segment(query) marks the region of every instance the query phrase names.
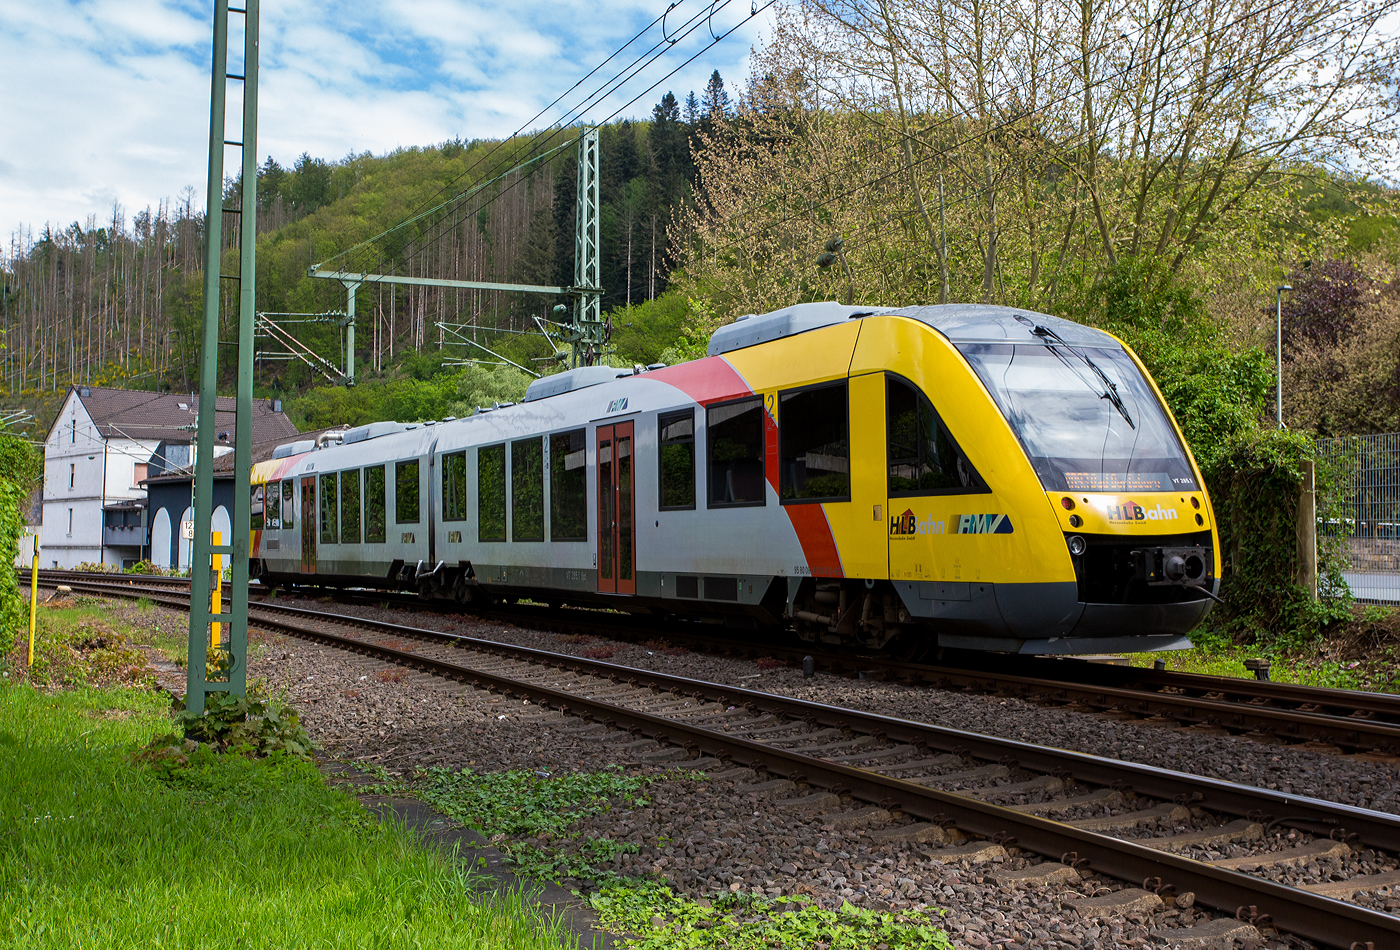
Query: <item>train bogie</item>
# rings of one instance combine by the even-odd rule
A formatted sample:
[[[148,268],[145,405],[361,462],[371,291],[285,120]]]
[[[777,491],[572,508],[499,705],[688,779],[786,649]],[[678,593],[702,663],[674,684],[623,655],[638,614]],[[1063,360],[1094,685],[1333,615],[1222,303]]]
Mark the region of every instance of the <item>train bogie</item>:
[[[536,381],[524,402],[433,425],[375,424],[308,452],[288,450],[253,471],[267,513],[253,537],[257,568],[269,582],[411,589],[460,600],[530,597],[789,629],[808,640],[919,652],[934,646],[1053,653],[1175,647],[1207,612],[1220,573],[1214,527],[1199,473],[1151,381],[1124,345],[1105,334],[1049,317],[1001,308],[953,306],[872,311],[815,303],[741,321],[716,332],[706,359],[644,372],[592,367]]]

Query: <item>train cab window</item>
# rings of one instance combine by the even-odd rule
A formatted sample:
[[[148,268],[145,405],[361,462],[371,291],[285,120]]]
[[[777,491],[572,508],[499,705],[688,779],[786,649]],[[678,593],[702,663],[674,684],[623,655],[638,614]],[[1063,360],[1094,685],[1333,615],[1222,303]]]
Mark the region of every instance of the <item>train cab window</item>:
[[[381,543],[386,541],[385,467],[381,465],[364,469],[365,525],[365,541],[371,543]]]
[[[253,484],[250,489],[250,530],[261,530],[264,526],[264,486],[260,484]]]
[[[417,524],[420,518],[419,493],[419,478],[420,466],[417,460],[396,463],[395,482],[395,508],[397,524]]]
[[[780,489],[782,502],[845,501],[850,499],[850,453],[847,384],[844,379],[838,382],[782,393],[779,398]]]
[[[907,381],[887,375],[887,441],[888,487],[890,496],[932,494],[953,494],[985,491],[984,486],[924,394]]]
[[[462,521],[466,519],[466,455],[464,451],[445,455],[442,460],[442,517],[444,521]]]
[[[587,541],[586,430],[579,429],[550,436],[549,464],[550,472],[550,541]]]
[[[281,489],[282,495],[282,529],[287,530],[293,529],[296,523],[295,510],[295,479],[283,480]]]
[[[361,516],[360,471],[356,469],[340,473],[340,493],[341,513],[340,517],[341,543],[358,544],[361,539]]]
[[[663,414],[658,417],[658,457],[659,509],[664,510],[694,509],[696,497],[694,439],[694,410]]]
[[[320,521],[319,542],[323,544],[338,544],[338,529],[339,513],[337,483],[337,476],[333,474],[322,474],[320,478],[319,491]]]
[[[764,411],[761,398],[755,397],[709,407],[707,411],[707,424],[709,507],[719,507],[765,504],[764,447]]]
[[[501,445],[478,448],[477,470],[478,522],[478,541],[506,541],[506,445]]]
[[[264,506],[265,512],[264,527],[269,530],[281,529],[281,488],[279,482],[272,482],[265,486],[265,495]]]
[[[544,515],[543,438],[532,438],[511,443],[511,495],[512,511],[511,532],[513,541],[544,541]]]

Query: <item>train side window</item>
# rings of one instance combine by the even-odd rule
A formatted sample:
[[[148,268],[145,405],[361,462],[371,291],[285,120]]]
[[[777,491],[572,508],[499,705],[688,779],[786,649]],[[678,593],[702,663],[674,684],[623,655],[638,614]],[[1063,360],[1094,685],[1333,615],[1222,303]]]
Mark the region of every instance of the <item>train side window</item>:
[[[847,382],[843,379],[834,384],[827,384],[781,393],[779,397],[780,491],[782,502],[850,501],[850,454]]]
[[[444,456],[442,462],[442,516],[444,521],[462,521],[466,519],[466,455],[464,451]]]
[[[264,500],[264,486],[260,484],[253,484],[250,489],[250,530],[262,530],[265,523]]]
[[[286,530],[294,529],[296,520],[295,513],[295,479],[289,479],[282,482],[282,528]]]
[[[386,541],[386,530],[385,467],[381,465],[366,468],[364,472],[365,494],[365,541],[372,543],[381,543]]]
[[[273,481],[265,486],[265,498],[264,505],[265,509],[264,526],[267,530],[281,529],[281,490],[280,482]]]
[[[543,438],[537,437],[511,442],[511,495],[512,511],[511,532],[513,541],[544,541],[544,511]]]
[[[320,475],[319,495],[320,521],[319,542],[323,544],[338,544],[338,520],[339,513],[337,483],[337,476],[332,473]]]
[[[419,462],[415,460],[396,463],[395,494],[396,524],[415,524],[419,522],[420,514],[419,507]]]
[[[361,539],[361,514],[360,471],[355,469],[340,473],[341,531],[341,543],[358,544]]]
[[[694,437],[694,410],[686,410],[682,412],[662,414],[658,417],[658,457],[659,509],[664,510],[694,509],[696,499]]]
[[[579,429],[551,436],[549,457],[550,475],[550,541],[587,541],[586,429]]]
[[[506,541],[506,445],[500,445],[478,448],[477,494],[478,498],[478,541]]]
[[[953,494],[986,491],[985,487],[925,395],[905,380],[887,375],[887,442],[888,488],[890,496],[930,494]]]
[[[764,465],[764,427],[762,398],[754,397],[709,407],[707,413],[708,477],[708,507],[724,507],[766,504]]]

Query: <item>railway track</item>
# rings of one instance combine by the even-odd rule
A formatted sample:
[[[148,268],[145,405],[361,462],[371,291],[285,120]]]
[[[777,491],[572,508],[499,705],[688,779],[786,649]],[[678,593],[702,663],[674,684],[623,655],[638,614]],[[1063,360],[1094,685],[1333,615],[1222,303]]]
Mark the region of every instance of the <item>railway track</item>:
[[[1400,884],[1400,870],[1295,888],[1274,879],[1287,866],[1345,857],[1356,847],[1400,854],[1400,817],[1197,776],[558,654],[285,605],[262,603],[249,607],[255,624],[522,699],[591,721],[579,725],[637,758],[709,770],[748,782],[743,789],[782,796],[785,810],[832,812],[835,823],[865,823],[878,841],[922,841],[950,859],[985,861],[1014,847],[1050,860],[990,876],[1005,887],[1078,879],[1083,869],[1136,885],[1076,904],[1081,914],[1148,910],[1166,902],[1197,903],[1327,945],[1352,949],[1400,945],[1400,919],[1344,899]],[[126,583],[73,582],[74,591],[150,599],[175,608],[189,603],[172,584],[142,585],[129,578]],[[1249,852],[1226,859],[1196,859],[1227,844]],[[1297,845],[1273,832],[1291,828]]]
[[[696,623],[658,622],[656,618],[528,605],[478,608],[476,615],[549,630],[595,633],[605,637],[647,640],[665,638],[693,648],[771,656],[798,666],[810,655],[819,671],[849,675],[873,676],[948,689],[1009,695],[1037,703],[1068,705],[1078,709],[1196,731],[1245,735],[1263,742],[1303,746],[1313,751],[1389,756],[1400,755],[1400,696],[1092,663],[1071,659],[995,656],[996,669],[987,656],[961,655],[957,664],[931,664],[902,661],[885,656],[826,652],[790,642],[743,636],[725,636]],[[188,584],[184,578],[111,576],[90,573],[41,571],[41,581],[122,583],[177,589]],[[341,591],[341,599],[420,610],[436,606],[409,595]],[[267,591],[259,585],[250,585],[258,594]]]

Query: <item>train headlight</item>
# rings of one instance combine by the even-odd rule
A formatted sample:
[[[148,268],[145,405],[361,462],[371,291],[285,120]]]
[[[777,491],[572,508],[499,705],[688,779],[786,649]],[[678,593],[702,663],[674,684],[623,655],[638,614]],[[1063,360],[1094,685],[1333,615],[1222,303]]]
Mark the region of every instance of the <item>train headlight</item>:
[[[1084,537],[1075,534],[1068,539],[1068,546],[1072,555],[1079,556],[1084,554],[1087,549],[1087,543]]]

